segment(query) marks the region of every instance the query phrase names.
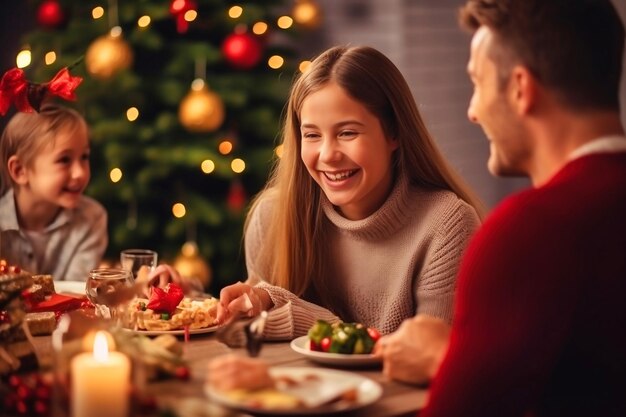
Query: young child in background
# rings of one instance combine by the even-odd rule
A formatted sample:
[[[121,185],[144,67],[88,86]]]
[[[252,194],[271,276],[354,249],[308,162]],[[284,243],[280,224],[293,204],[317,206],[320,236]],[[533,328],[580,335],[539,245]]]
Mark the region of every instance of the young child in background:
[[[108,243],[106,211],[98,202],[82,194],[90,180],[88,127],[83,117],[73,109],[45,103],[39,112],[18,113],[10,120],[2,134],[0,141],[1,170],[0,175],[0,257],[33,273],[53,275],[55,280],[86,280],[89,271],[99,264]]]

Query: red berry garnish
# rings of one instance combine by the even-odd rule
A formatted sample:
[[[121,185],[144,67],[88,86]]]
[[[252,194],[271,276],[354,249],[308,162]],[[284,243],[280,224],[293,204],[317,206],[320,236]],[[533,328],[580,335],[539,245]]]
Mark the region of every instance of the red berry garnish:
[[[49,407],[47,402],[42,400],[36,400],[34,404],[34,410],[37,415],[47,415],[49,410]]]
[[[367,328],[367,330],[368,334],[373,341],[376,342],[380,339],[381,336],[379,331],[377,329],[373,328]]]
[[[18,401],[15,408],[19,414],[23,414],[23,415],[27,414],[28,410],[28,408],[26,402],[22,400],[21,400],[19,401]]]
[[[190,372],[188,368],[184,366],[179,366],[181,367],[176,368],[175,373],[176,378],[177,378],[181,380],[188,380],[190,377]]]
[[[44,386],[38,386],[35,390],[35,396],[39,399],[46,400],[51,398],[51,391],[50,387]]]
[[[320,342],[320,347],[323,352],[328,352],[330,351],[330,347],[332,343],[332,341],[330,337],[324,337]]]
[[[32,396],[32,391],[28,386],[24,385],[19,385],[21,386],[17,387],[16,392],[19,398],[22,399],[27,399]]]

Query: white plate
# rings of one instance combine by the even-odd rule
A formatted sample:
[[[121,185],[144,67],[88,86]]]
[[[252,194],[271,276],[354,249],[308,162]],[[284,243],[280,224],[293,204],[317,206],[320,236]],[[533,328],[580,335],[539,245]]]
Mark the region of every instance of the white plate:
[[[365,366],[373,366],[381,363],[381,358],[373,355],[374,354],[344,354],[312,351],[308,348],[309,340],[308,336],[304,335],[291,341],[290,345],[293,350],[316,362],[324,364],[344,367]]]
[[[64,293],[77,294],[86,295],[86,282],[80,281],[54,281],[54,285],[56,293]]]
[[[344,386],[353,386],[357,391],[357,398],[354,402],[341,401],[316,407],[307,408],[302,406],[290,409],[264,408],[252,407],[242,401],[236,400],[219,391],[213,389],[207,385],[204,386],[205,393],[217,402],[227,407],[255,414],[282,415],[301,415],[314,414],[318,415],[343,412],[364,407],[377,401],[382,396],[382,387],[376,382],[370,379],[354,373],[327,369],[300,367],[280,367],[270,369],[271,377],[287,377],[296,380],[314,375],[321,379],[323,384],[332,384]]]
[[[125,329],[137,334],[149,336],[153,336],[166,334],[175,335],[184,335],[185,332],[184,329],[174,330],[150,331],[152,330],[139,330]],[[215,325],[216,326],[205,327],[207,328],[189,329],[189,335],[209,333],[214,332],[221,326]]]

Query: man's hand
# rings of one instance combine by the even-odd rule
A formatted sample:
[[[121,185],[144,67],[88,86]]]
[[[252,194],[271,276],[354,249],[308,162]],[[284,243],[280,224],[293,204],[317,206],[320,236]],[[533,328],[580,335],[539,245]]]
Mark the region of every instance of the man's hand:
[[[389,378],[413,384],[426,384],[430,382],[436,373],[446,353],[450,335],[450,326],[442,320],[428,315],[418,315],[404,321],[396,332],[381,338],[375,346],[374,354],[383,357],[383,374]]]

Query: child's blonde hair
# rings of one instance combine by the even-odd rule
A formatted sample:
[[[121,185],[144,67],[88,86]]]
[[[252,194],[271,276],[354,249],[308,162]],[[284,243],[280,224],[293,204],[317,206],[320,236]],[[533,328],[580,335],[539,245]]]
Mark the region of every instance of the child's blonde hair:
[[[88,130],[85,119],[74,109],[53,104],[47,104],[37,113],[17,113],[9,122],[4,130],[0,139],[0,154],[2,166],[0,168],[0,196],[4,194],[15,185],[13,180],[8,170],[8,161],[11,156],[16,155],[22,164],[27,167],[31,167],[35,159],[48,145],[53,144],[59,132],[68,132],[72,133],[81,132],[86,135]]]

